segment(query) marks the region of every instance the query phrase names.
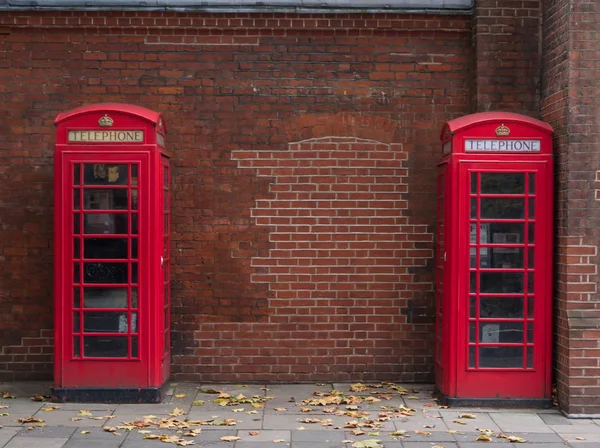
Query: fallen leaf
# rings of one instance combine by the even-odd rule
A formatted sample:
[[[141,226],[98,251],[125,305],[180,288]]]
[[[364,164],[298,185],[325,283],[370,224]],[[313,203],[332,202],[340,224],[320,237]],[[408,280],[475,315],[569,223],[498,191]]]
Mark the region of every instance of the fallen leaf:
[[[520,437],[514,436],[508,436],[501,434],[499,434],[498,437],[500,437],[504,438],[510,442],[517,443],[525,443],[528,441],[525,439]]]
[[[78,414],[79,417],[92,417],[92,413],[90,411],[86,410],[80,410]]]
[[[8,409],[9,407],[10,406],[4,405],[0,405],[0,409]]]
[[[426,424],[428,425],[423,425],[423,428],[429,428],[427,429],[434,428],[435,428],[435,425],[433,424]]]
[[[221,439],[219,440],[226,441],[235,441],[240,440],[240,437],[236,436],[224,436],[219,438]]]
[[[69,419],[71,420],[69,421],[80,421],[84,419],[80,417],[73,417]]]
[[[493,440],[489,437],[485,435],[480,435],[474,440],[479,441],[489,442]]]
[[[135,426],[131,425],[126,425],[124,426],[117,426],[117,429],[121,429],[125,430],[130,431],[136,428]]]
[[[47,406],[40,409],[47,412],[56,410],[61,408],[58,406]]]
[[[178,416],[185,415],[185,411],[184,410],[179,408],[175,408],[172,413],[171,413],[168,415],[174,416]]]
[[[138,430],[138,433],[143,434],[151,434],[151,431],[147,430]]]
[[[175,398],[183,398],[187,397],[187,394],[175,394]]]
[[[577,437],[574,439],[579,440],[585,440],[585,438],[581,437]]]
[[[460,420],[455,420],[452,422],[458,424],[462,425],[466,425],[467,423]]]
[[[264,391],[269,391],[272,390],[267,387],[261,387],[260,389]]]
[[[8,416],[11,414],[7,413],[0,413],[0,417]]]
[[[30,397],[32,401],[40,402],[47,401],[47,399],[50,399],[51,397],[47,395],[46,396],[38,394],[35,394],[31,397]],[[5,398],[4,396],[3,398]]]
[[[23,418],[19,418],[17,421],[17,422],[22,423],[43,423],[44,421],[44,420],[36,418],[30,417],[27,417]]]
[[[460,414],[459,413],[458,418],[475,419],[476,417],[476,415],[472,414],[464,413],[466,414]]]
[[[0,392],[2,400],[3,399],[16,399],[17,397],[13,395],[8,392]],[[43,399],[42,401],[44,401]]]
[[[355,448],[383,448],[383,445],[379,444],[380,440],[371,439],[367,440],[353,443],[352,447]]]
[[[302,426],[300,427],[298,427],[297,430],[306,430],[306,428]]]
[[[275,443],[281,443],[286,441],[283,439],[276,439],[272,441]]]
[[[103,427],[103,430],[106,432],[111,432],[111,433],[116,431],[118,429],[115,427]]]
[[[366,435],[370,436],[374,436],[376,437],[380,436],[380,433],[378,432],[370,432]]]
[[[199,406],[204,405],[205,401],[203,400],[197,400],[192,402],[192,406]]]
[[[358,383],[350,385],[349,390],[353,392],[359,392],[366,391],[370,389],[369,386],[367,386],[361,383]]]
[[[310,408],[303,407],[299,410],[302,410],[300,411],[304,413],[308,412],[310,412],[313,410]]]
[[[404,430],[398,430],[391,433],[390,432],[390,436],[395,437],[402,437],[407,434],[405,433],[408,431]]]
[[[350,432],[355,436],[367,434],[365,432],[359,429],[352,429]]]
[[[287,408],[274,408],[275,411],[287,411]]]
[[[431,434],[431,432],[430,432],[415,430],[415,434],[423,435],[426,436],[430,436]]]
[[[84,430],[79,433],[86,435],[84,434],[89,434],[90,432],[91,431]]]
[[[244,411],[244,408],[235,408],[237,409],[232,409],[233,412],[240,412]]]
[[[249,431],[248,435],[249,434],[251,436],[256,436],[260,434],[260,431]]]
[[[249,414],[258,414],[258,411],[254,410],[252,410],[245,413]]]
[[[419,400],[419,397],[417,396],[408,396],[404,398],[414,400]]]
[[[196,442],[192,441],[178,440],[179,441],[175,442],[176,445],[181,446],[193,445]]]

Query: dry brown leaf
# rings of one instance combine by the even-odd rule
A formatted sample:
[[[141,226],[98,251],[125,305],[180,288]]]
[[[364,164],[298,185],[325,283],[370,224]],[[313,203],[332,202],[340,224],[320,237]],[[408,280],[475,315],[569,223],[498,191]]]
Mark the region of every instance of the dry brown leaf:
[[[455,420],[452,422],[458,424],[462,425],[466,425],[467,423],[460,420]]]
[[[281,443],[286,441],[283,439],[276,439],[272,441],[275,443]]]
[[[491,438],[485,435],[480,435],[474,440],[478,441],[491,442],[492,440]]]
[[[244,408],[235,408],[237,409],[232,409],[232,412],[243,412],[244,410]]]
[[[103,430],[107,432],[114,432],[118,429],[115,427],[103,427]]]
[[[84,419],[81,417],[73,417],[69,419],[71,420],[69,421],[80,421]]]
[[[249,431],[248,435],[249,434],[251,436],[256,436],[260,434],[260,431]]]
[[[431,432],[415,430],[414,432],[417,434],[423,435],[426,436],[430,436],[431,434]]]
[[[353,429],[349,431],[354,435],[357,436],[366,434],[366,432],[359,429]]]
[[[175,398],[183,398],[187,397],[187,394],[175,394]]]
[[[40,409],[46,412],[53,411],[61,408],[58,406],[47,406]]]
[[[476,415],[474,414],[465,413],[464,414],[460,414],[459,413],[458,418],[472,419],[475,419],[476,417]]]
[[[279,412],[283,411],[287,411],[287,408],[283,408],[279,407],[281,408],[274,408],[275,411],[281,411]]]
[[[36,418],[30,417],[27,417],[23,418],[19,418],[17,421],[17,422],[22,423],[43,423],[44,421],[44,420]]]
[[[576,440],[587,440],[585,438],[581,437],[575,437]]]
[[[299,410],[304,413],[310,412],[313,410],[310,408],[303,407]]]
[[[185,415],[185,411],[182,409],[176,407],[173,411],[173,412],[168,415],[174,416],[178,416]]]
[[[226,441],[235,441],[240,440],[240,437],[236,436],[224,436],[219,438],[221,439],[219,440]]]
[[[92,417],[92,413],[90,411],[86,410],[80,410],[78,414],[79,417]]]

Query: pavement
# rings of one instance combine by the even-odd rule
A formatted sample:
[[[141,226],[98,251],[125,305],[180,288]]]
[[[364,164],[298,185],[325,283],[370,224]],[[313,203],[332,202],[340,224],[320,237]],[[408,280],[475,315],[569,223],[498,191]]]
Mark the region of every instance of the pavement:
[[[40,382],[0,383],[0,446],[7,448],[159,448],[173,446],[224,448],[418,448],[470,448],[491,445],[495,447],[600,448],[600,419],[567,419],[557,410],[470,408],[449,408],[441,405],[432,397],[432,386],[388,383],[370,385],[334,384],[239,385],[182,383],[172,384],[163,402],[158,404],[108,404],[54,403],[50,401],[50,384]]]

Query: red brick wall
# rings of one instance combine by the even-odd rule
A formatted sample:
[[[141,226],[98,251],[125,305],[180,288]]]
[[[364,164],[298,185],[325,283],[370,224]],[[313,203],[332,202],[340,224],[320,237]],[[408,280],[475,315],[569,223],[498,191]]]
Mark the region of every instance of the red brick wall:
[[[473,111],[472,20],[469,15],[325,15],[129,13],[24,13],[0,14],[0,89],[4,118],[0,123],[0,173],[3,191],[0,201],[0,254],[1,258],[0,379],[50,377],[52,312],[52,122],[59,112],[87,103],[112,101],[138,104],[165,113],[173,156],[173,370],[175,379],[208,381],[431,380],[433,303],[432,238],[435,204],[435,169],[439,155],[438,134],[444,121]],[[515,107],[529,111],[536,86],[527,83],[520,91]],[[482,87],[488,74],[477,71],[477,86]],[[513,81],[525,73],[520,69],[511,71]]]
[[[474,108],[476,112],[503,110],[539,117],[540,49],[541,24],[540,17],[540,0],[499,1],[495,0],[476,0],[473,17],[474,79]]]
[[[556,131],[555,146],[557,165],[557,232],[556,373],[559,403],[568,414],[600,414],[600,382],[598,375],[600,367],[600,345],[598,341],[600,322],[597,285],[600,280],[597,269],[599,260],[598,247],[600,240],[600,214],[597,194],[600,164],[596,99],[600,93],[598,82],[598,70],[594,69],[600,49],[596,41],[599,31],[600,7],[594,2],[581,3],[564,0],[552,0],[544,6],[544,55],[543,70],[546,75],[542,93],[542,117],[553,125]]]

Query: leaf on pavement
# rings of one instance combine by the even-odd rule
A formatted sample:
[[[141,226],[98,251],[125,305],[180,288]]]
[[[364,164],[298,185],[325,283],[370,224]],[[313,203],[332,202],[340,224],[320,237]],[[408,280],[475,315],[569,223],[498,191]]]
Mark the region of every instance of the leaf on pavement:
[[[466,425],[467,423],[460,420],[455,420],[452,422],[458,424],[462,425]]]
[[[431,432],[415,430],[415,434],[423,435],[426,436],[430,436],[432,433]]]
[[[24,418],[19,418],[17,421],[20,423],[43,423],[44,421],[44,420],[36,418],[30,417],[26,417]]]
[[[103,430],[106,432],[116,432],[117,428],[115,427],[103,427]]]
[[[88,434],[91,432],[87,430],[84,430],[79,433],[86,435],[84,434]]]
[[[78,414],[79,417],[92,417],[92,413],[90,411],[86,410],[80,410]]]
[[[283,411],[287,411],[287,408],[274,408],[275,411],[281,411],[279,412]]]
[[[249,434],[251,436],[256,436],[260,434],[260,431],[249,431],[248,435]]]
[[[281,443],[286,441],[283,439],[276,439],[272,441],[275,443]]]
[[[476,415],[475,414],[463,413],[464,414],[459,414],[458,417],[459,418],[471,419],[475,419],[476,417]]]
[[[173,412],[168,415],[174,416],[178,416],[185,415],[185,411],[182,409],[176,407],[173,411]]]
[[[372,439],[368,439],[370,440],[366,440],[358,442],[353,443],[352,448],[383,448],[383,445],[379,444],[380,440]]]
[[[45,407],[43,407],[40,409],[46,412],[53,411],[61,408],[58,406],[49,406]]]
[[[183,398],[187,397],[187,394],[175,394],[175,398]]]
[[[203,400],[195,400],[197,401],[193,401],[192,406],[200,406],[204,405],[205,401]]]
[[[485,435],[480,435],[474,440],[478,441],[491,442],[492,440],[491,438]]]
[[[219,440],[226,441],[235,441],[240,440],[240,437],[236,436],[224,436],[219,438],[221,439]]]
[[[2,400],[3,399],[16,399],[17,397],[13,395],[8,392],[0,392]],[[44,401],[43,399],[42,401]]]

